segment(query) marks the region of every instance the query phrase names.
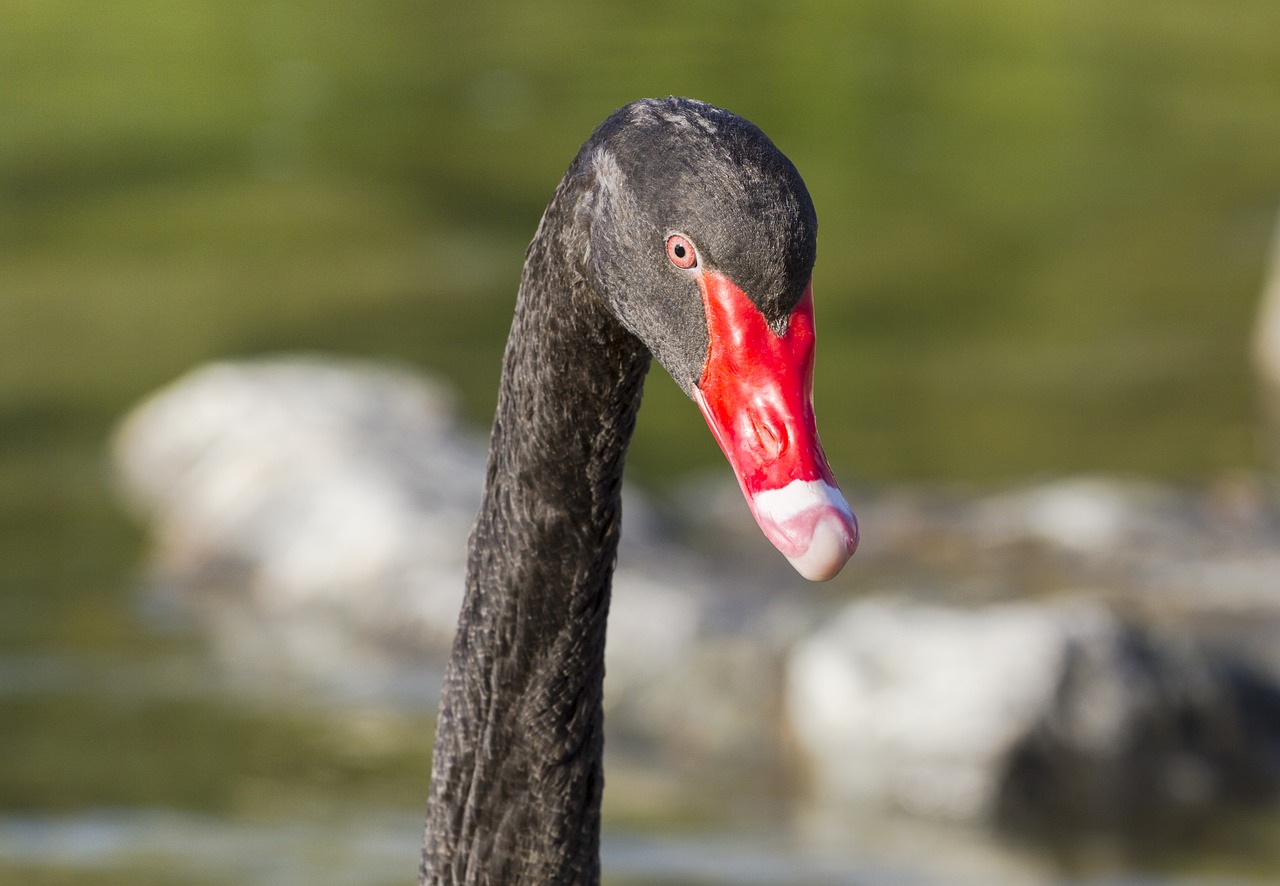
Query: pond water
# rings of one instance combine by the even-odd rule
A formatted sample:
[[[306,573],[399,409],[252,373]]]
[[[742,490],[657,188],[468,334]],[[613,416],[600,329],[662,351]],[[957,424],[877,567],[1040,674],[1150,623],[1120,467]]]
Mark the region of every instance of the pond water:
[[[280,350],[326,350],[413,361],[451,377],[477,425],[487,422],[524,243],[575,148],[608,111],[638,95],[692,94],[742,112],[766,129],[802,170],[820,212],[818,404],[826,446],[839,474],[875,481],[952,480],[981,484],[1038,474],[1097,469],[1194,480],[1261,464],[1246,348],[1280,188],[1280,7],[1269,0],[945,4],[939,1],[662,4],[351,2],[33,3],[0,1],[0,634],[0,882],[31,884],[390,884],[412,879],[429,765],[431,680],[411,704],[326,699],[219,674],[194,628],[153,607],[139,588],[147,540],[115,502],[105,452],[112,425],[135,400],[203,359]],[[1233,845],[1155,864],[1099,859],[1068,875],[1048,857],[974,835],[867,827],[862,841],[787,797],[744,795],[691,777],[682,790],[621,775],[608,812],[605,863],[614,886],[690,883],[1255,883],[1280,881],[1273,855]],[[675,386],[655,372],[631,459],[632,476],[659,488],[721,457]],[[931,862],[919,846],[954,846]]]
[[[164,809],[88,813],[68,819],[0,819],[0,851],[15,882],[80,882],[89,874],[95,882],[236,884],[240,886],[288,886],[321,883],[337,886],[366,886],[406,882],[406,851],[419,844],[418,820],[408,816],[369,814],[335,820],[241,821],[177,814]],[[748,841],[743,835],[714,835],[698,837],[612,836],[605,839],[602,851],[606,883],[615,886],[729,886],[971,886],[991,883],[1069,886],[1224,886],[1245,881],[1200,877],[1103,876],[1073,877],[1022,869],[970,863],[904,865],[853,858],[849,852],[804,850],[768,834]]]
[[[423,672],[412,684],[324,689],[274,674],[227,670],[208,653],[200,633],[142,591],[123,557],[118,564],[91,562],[101,583],[80,593],[38,582],[7,586],[7,650],[0,658],[0,791],[0,882],[43,884],[97,883],[273,886],[319,882],[363,886],[410,882],[416,862],[429,763],[433,694],[440,674]],[[620,886],[833,884],[951,886],[958,884],[1225,886],[1280,882],[1277,816],[1228,823],[1221,834],[1152,853],[1098,841],[1053,852],[978,830],[812,805],[785,777],[764,767],[692,769],[676,760],[631,755],[622,747],[608,759],[603,857],[609,885]],[[57,525],[45,528],[44,542],[84,530]],[[122,520],[113,545],[131,549],[129,525]],[[73,573],[83,566],[70,551],[64,565]],[[81,518],[92,512],[91,499],[79,502]]]

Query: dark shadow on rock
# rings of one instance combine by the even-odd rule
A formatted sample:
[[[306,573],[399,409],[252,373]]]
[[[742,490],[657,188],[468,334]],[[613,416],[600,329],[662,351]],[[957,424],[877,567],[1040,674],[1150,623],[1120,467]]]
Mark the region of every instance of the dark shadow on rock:
[[[1169,642],[1127,625],[1118,643],[1107,645],[1078,641],[1072,646],[1051,708],[1011,753],[999,793],[995,820],[1005,831],[1050,845],[1067,861],[1101,839],[1126,854],[1150,858],[1181,849],[1185,843],[1211,839],[1217,829],[1280,795],[1280,687],[1251,667],[1184,643]]]

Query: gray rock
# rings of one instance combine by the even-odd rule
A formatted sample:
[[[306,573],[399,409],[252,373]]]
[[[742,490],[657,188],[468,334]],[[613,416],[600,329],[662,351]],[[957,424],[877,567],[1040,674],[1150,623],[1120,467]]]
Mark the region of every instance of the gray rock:
[[[282,660],[309,672],[354,671],[352,658],[371,663],[395,648],[433,652],[448,648],[460,599],[467,532],[478,503],[484,451],[455,421],[450,395],[438,385],[402,370],[308,358],[216,364],[198,369],[150,398],[127,417],[114,443],[122,489],[151,523],[155,540],[152,562],[157,581],[203,595],[205,614],[216,615],[217,637],[231,660],[265,657]]]
[[[1258,635],[1248,642],[1280,672],[1280,655],[1274,654],[1280,615],[1280,503],[1265,477],[1243,475],[1226,477],[1202,489],[1185,489],[1104,477],[1070,477],[979,496],[954,490],[901,488],[858,497],[864,537],[858,553],[859,572],[880,587],[935,587],[969,602],[990,602],[1088,588],[1094,597],[1149,621],[1198,633],[1208,621],[1235,621],[1233,643],[1249,632]]]
[[[151,573],[156,588],[185,611],[193,612],[225,663],[261,679],[282,674],[351,692],[376,695],[403,688],[412,698],[430,695],[451,644],[464,583],[466,545],[483,481],[487,442],[460,424],[447,388],[413,371],[360,361],[297,357],[218,363],[194,370],[132,410],[116,436],[114,454],[123,493],[153,529]],[[707,614],[726,587],[711,565],[665,539],[662,523],[640,495],[629,487],[624,494],[624,527],[611,611],[606,681],[611,730],[647,739],[685,742],[710,754],[758,747],[760,731],[741,729],[743,721],[760,714],[765,687],[776,692],[776,680],[734,680],[735,640],[714,641]]]
[[[1126,625],[1099,606],[1081,602],[1055,605],[1007,604],[967,610],[888,599],[871,599],[848,605],[830,624],[796,647],[787,662],[787,712],[798,743],[811,764],[815,789],[827,797],[964,821],[999,821],[1019,827],[1055,831],[1067,826],[1116,832],[1209,815],[1227,805],[1272,797],[1280,785],[1280,689],[1254,673],[1190,645]]]

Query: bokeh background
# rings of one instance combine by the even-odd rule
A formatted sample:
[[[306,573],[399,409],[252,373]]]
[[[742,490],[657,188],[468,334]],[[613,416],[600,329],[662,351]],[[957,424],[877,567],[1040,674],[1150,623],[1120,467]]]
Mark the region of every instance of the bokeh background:
[[[693,95],[756,121],[801,169],[819,210],[817,406],[825,445],[838,474],[854,485],[947,484],[982,490],[1035,478],[1097,471],[1194,486],[1267,467],[1248,350],[1280,195],[1280,5],[1271,0],[1040,0],[804,2],[348,2],[0,0],[0,881],[45,884],[80,882],[87,864],[107,883],[303,882],[298,871],[272,868],[279,845],[310,844],[282,821],[325,819],[369,855],[373,876],[333,861],[323,882],[407,882],[414,845],[400,877],[381,873],[384,832],[359,830],[340,814],[355,805],[412,820],[426,796],[430,715],[419,712],[366,715],[251,702],[208,688],[193,634],[149,616],[137,585],[147,541],[114,497],[105,444],[121,415],[146,394],[207,359],[299,350],[396,359],[448,378],[477,427],[488,424],[524,247],[558,178],[594,124],[636,96]],[[689,402],[659,370],[652,375],[628,468],[655,495],[722,459]],[[156,846],[187,846],[183,870]]]

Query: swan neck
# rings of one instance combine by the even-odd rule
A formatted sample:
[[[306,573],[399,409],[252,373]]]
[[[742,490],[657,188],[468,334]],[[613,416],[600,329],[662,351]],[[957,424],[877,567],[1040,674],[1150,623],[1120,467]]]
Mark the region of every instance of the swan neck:
[[[621,475],[649,360],[648,351],[611,316],[561,247],[572,241],[571,217],[553,201],[530,248],[507,347],[482,504],[470,541],[466,594],[443,691],[436,738],[421,884],[530,883],[596,884],[599,880],[599,811],[602,786],[604,645],[611,579],[619,535]]]

